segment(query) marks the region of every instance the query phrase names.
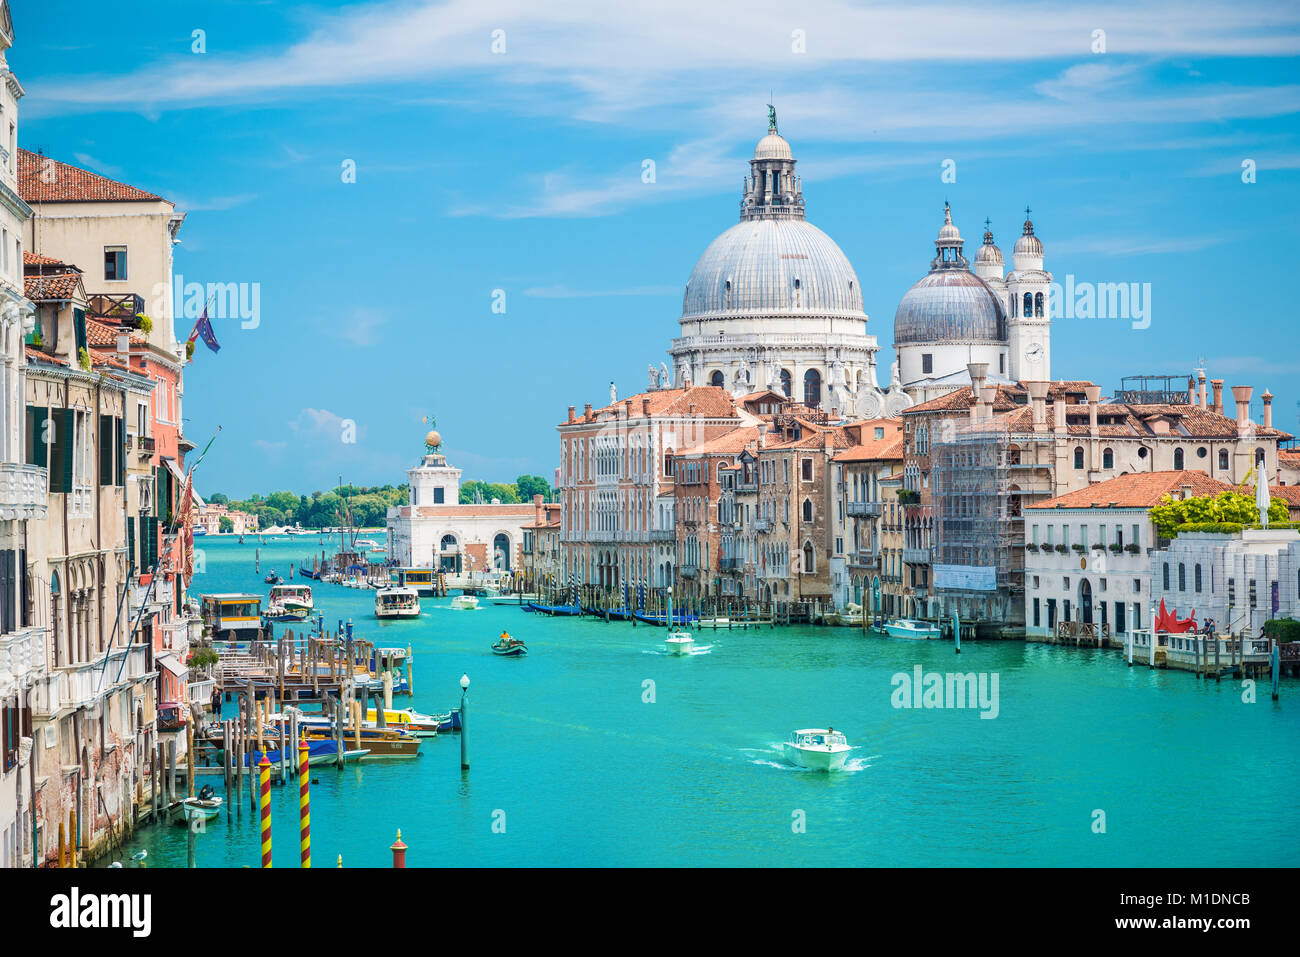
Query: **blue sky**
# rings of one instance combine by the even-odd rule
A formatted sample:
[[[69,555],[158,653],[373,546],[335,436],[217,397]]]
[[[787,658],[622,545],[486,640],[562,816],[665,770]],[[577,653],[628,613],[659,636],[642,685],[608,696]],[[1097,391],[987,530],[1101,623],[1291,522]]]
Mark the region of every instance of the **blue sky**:
[[[1151,284],[1151,326],[1136,330],[1128,320],[1061,318],[1053,327],[1053,377],[1096,380],[1108,394],[1129,373],[1185,374],[1201,360],[1229,385],[1248,384],[1275,392],[1275,424],[1296,432],[1300,376],[1293,284],[1300,173],[1300,8],[1284,3],[1020,4],[666,2],[650,5],[458,1],[353,3],[137,2],[126,8],[58,0],[11,0],[17,39],[8,61],[28,92],[20,106],[20,144],[163,195],[189,212],[175,266],[187,281],[260,283],[259,325],[218,320],[219,356],[201,349],[185,376],[185,432],[201,446],[220,424],[224,430],[200,470],[199,489],[233,494],[400,481],[422,451],[423,415],[435,414],[450,457],[469,477],[506,482],[522,472],[552,475],[565,408],[640,391],[677,331],[682,289],[696,259],[714,236],[736,222],[741,182],[772,97],[802,174],[809,218],[839,243],[857,270],[887,381],[896,303],[927,268],[946,198],[973,257],[987,215],[1008,258],[1027,204],[1057,280]],[[642,183],[643,159],[656,161],[656,182]],[[495,289],[505,290],[506,313],[491,311]],[[356,423],[356,442],[342,442],[345,420]],[[1242,182],[1243,161],[1254,161],[1255,183]],[[504,31],[504,53],[491,52],[495,30]],[[957,181],[940,178],[950,158]]]

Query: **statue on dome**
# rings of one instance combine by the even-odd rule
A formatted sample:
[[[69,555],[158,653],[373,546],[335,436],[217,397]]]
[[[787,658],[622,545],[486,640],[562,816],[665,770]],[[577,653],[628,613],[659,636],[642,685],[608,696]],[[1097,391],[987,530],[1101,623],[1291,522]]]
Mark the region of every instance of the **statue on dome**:
[[[768,104],[769,133],[774,134],[778,133],[776,114],[774,105]]]
[[[659,374],[652,363],[648,363],[648,391],[655,391],[659,385]]]

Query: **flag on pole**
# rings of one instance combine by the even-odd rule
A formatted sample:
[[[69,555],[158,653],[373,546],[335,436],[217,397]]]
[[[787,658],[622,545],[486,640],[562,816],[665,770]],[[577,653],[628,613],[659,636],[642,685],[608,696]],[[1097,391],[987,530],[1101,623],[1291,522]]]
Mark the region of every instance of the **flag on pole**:
[[[220,346],[215,337],[208,315],[208,310],[205,303],[204,310],[195,324],[187,342],[194,342],[196,338],[201,338],[206,346],[215,353],[219,352]]]

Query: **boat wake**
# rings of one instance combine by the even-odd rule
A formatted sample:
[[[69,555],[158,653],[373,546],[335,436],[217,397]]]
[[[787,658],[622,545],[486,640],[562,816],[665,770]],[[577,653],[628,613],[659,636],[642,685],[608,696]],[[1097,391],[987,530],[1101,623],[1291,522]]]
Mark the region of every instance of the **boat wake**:
[[[783,743],[775,743],[767,748],[743,748],[738,750],[758,755],[751,759],[751,763],[758,766],[770,767],[791,772],[809,772],[823,774],[827,772],[791,764],[784,759]],[[854,773],[866,770],[872,766],[871,762],[881,755],[848,758],[842,767],[833,773]]]

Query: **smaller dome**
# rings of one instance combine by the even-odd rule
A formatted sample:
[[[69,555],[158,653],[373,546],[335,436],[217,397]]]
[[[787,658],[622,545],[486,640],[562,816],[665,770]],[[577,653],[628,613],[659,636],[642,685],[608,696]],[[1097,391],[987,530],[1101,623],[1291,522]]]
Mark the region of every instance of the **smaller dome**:
[[[1026,219],[1022,236],[1017,239],[1014,248],[1014,255],[1038,257],[1043,257],[1043,247],[1041,242],[1034,234],[1034,227],[1030,220]]]
[[[427,433],[425,441],[427,446],[431,448],[436,448],[440,446],[441,442],[441,436],[436,430],[432,430]]]
[[[758,143],[755,149],[754,159],[758,160],[769,159],[782,159],[789,160],[793,158],[790,146],[784,138],[775,132],[768,132]]]
[[[949,204],[945,202],[945,222],[938,234],[936,245],[960,244],[963,242],[958,229],[952,222],[951,214]]]
[[[1003,264],[1003,255],[995,243],[990,229],[986,229],[983,238],[983,242],[976,256],[976,263]]]

